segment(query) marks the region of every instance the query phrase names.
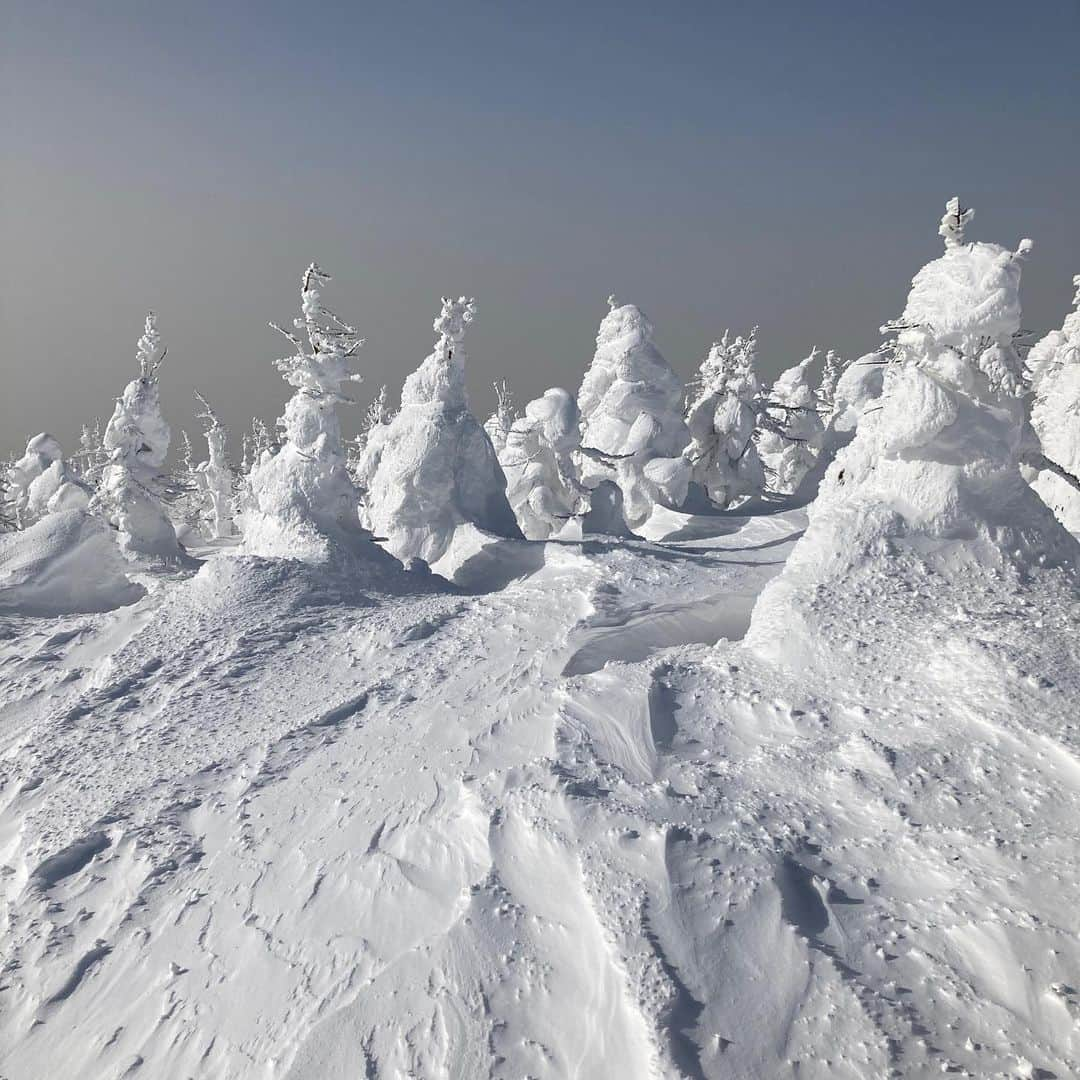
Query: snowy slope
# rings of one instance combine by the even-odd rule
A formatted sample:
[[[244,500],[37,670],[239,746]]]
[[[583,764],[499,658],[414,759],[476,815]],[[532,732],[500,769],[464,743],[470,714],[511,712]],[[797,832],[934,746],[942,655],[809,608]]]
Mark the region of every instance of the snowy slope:
[[[973,609],[927,585],[889,598],[866,589],[856,610],[821,604],[842,648],[794,670],[741,646],[753,602],[805,528],[805,515],[693,518],[659,510],[644,530],[654,542],[504,543],[483,564],[487,592],[466,593],[410,576],[394,596],[303,565],[216,553],[198,574],[155,580],[139,603],[107,613],[51,618],[7,615],[0,650],[4,976],[0,993],[0,1073],[12,1080],[35,1077],[736,1077],[930,1075],[1066,1077],[1077,1070],[1080,755],[1074,723],[1080,696],[1076,581],[1063,573],[1032,585],[1004,579],[993,600]]]

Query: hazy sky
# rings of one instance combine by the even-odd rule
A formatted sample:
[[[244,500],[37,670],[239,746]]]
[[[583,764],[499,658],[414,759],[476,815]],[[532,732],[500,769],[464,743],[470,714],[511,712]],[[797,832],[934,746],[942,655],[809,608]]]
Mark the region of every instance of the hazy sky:
[[[1060,325],[1080,262],[1080,2],[837,3],[388,3],[0,2],[0,329],[0,448],[7,452],[44,428],[70,443],[82,421],[104,416],[135,369],[134,346],[150,306],[170,347],[162,378],[165,409],[175,428],[196,429],[191,389],[197,385],[234,429],[278,416],[288,391],[272,367],[282,342],[265,324],[293,317],[299,274],[313,257],[335,276],[325,300],[364,332],[362,401],[387,381],[392,395],[431,348],[430,325],[442,293],[476,295],[480,312],[470,336],[470,385],[477,414],[489,412],[491,379],[506,377],[522,401],[557,383],[576,391],[610,292],[644,307],[656,326],[659,347],[685,378],[724,327],[760,326],[762,368],[770,375],[820,344],[853,356],[875,345],[879,323],[901,311],[909,277],[941,248],[935,231],[946,197],[955,193],[978,210],[972,235],[1011,244],[1028,235],[1037,245],[1025,274],[1026,325],[1040,330]]]

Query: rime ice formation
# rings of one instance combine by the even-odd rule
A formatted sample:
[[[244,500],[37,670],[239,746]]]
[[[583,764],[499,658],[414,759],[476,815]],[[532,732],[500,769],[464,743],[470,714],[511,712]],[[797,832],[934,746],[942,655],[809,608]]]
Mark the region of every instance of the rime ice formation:
[[[588,509],[588,495],[576,477],[574,454],[580,443],[578,410],[573,397],[564,388],[550,388],[543,396],[528,403],[524,415],[513,421],[505,438],[499,459],[507,479],[507,497],[524,535],[531,540],[544,540],[562,531],[570,521],[584,514]]]
[[[767,409],[757,443],[758,451],[765,468],[769,489],[776,494],[790,495],[795,493],[806,476],[813,468],[821,449],[824,426],[818,410],[818,398],[811,380],[810,369],[818,355],[816,348],[804,359],[780,375],[769,391]]]
[[[205,510],[204,517],[209,527],[210,536],[215,539],[229,538],[233,533],[232,507],[233,483],[233,473],[228,461],[226,450],[227,433],[208,401],[196,391],[195,395],[205,410],[198,415],[205,421],[205,434],[208,450],[208,459],[198,466],[198,472],[205,499]]]
[[[285,381],[296,390],[279,422],[285,441],[276,454],[263,447],[250,473],[242,524],[243,550],[249,554],[284,557],[320,562],[343,552],[378,560],[378,551],[365,536],[358,519],[358,495],[347,470],[336,405],[348,401],[342,387],[361,378],[349,370],[349,362],[364,342],[354,330],[322,305],[320,290],[331,278],[313,262],[301,278],[301,312],[290,331],[272,324],[293,345],[293,354],[275,362]]]
[[[162,415],[157,372],[166,353],[152,312],[146,316],[144,332],[137,345],[140,375],[127,385],[106,428],[102,443],[109,458],[94,503],[118,530],[121,549],[131,556],[146,556],[172,562],[183,558],[183,550],[162,504],[162,474],[170,444],[170,430]]]
[[[1076,476],[1080,476],[1080,275],[1073,279],[1077,290],[1074,302],[1074,310],[1067,315],[1061,330],[1052,331],[1033,347],[1027,358],[1034,394],[1031,419],[1043,452],[1050,460]],[[1080,533],[1080,492],[1060,477],[1043,469],[1035,478],[1033,486],[1063,524],[1073,533]]]
[[[609,480],[620,489],[626,523],[632,528],[642,524],[657,505],[677,507],[685,500],[691,472],[690,462],[682,456],[690,439],[683,416],[683,386],[653,342],[653,328],[643,312],[632,304],[618,306],[611,296],[608,313],[599,326],[594,357],[585,374],[578,397],[581,422],[580,474],[583,482],[590,490]]]
[[[757,421],[757,403],[761,389],[755,371],[756,331],[755,327],[747,337],[730,337],[726,330],[720,342],[714,343],[699,370],[688,405],[686,422],[692,439],[686,455],[693,467],[692,480],[701,486],[711,501],[722,508],[748,497],[760,494],[764,486],[764,472],[753,437]]]
[[[42,433],[29,440],[24,455],[12,464],[7,473],[7,498],[13,521],[25,527],[49,513],[65,510],[86,510],[90,499],[90,493],[84,484],[67,468],[59,442],[52,435]]]
[[[964,604],[980,604],[979,595],[1050,566],[1074,567],[1079,547],[1023,480],[1020,467],[1027,431],[1020,361],[1012,340],[1020,327],[1019,277],[1031,241],[1023,241],[1015,253],[991,243],[959,243],[971,212],[961,212],[950,202],[945,229],[946,253],[915,275],[876,408],[863,412],[854,440],[837,455],[810,510],[810,524],[779,577],[759,599],[747,639],[761,653],[809,663],[817,649],[833,650],[828,596],[843,597],[867,618],[911,589],[930,588],[943,604],[953,582]]]
[[[517,537],[521,535],[506,497],[506,481],[488,435],[469,411],[466,393],[464,336],[477,311],[473,299],[443,299],[442,309],[432,325],[437,337],[434,350],[404,382],[399,412],[388,422],[371,428],[357,466],[358,480],[363,489],[365,522],[393,554],[403,561],[419,559],[431,564],[447,553],[459,527],[469,525],[494,536]]]
[[[518,416],[512,393],[506,381],[493,383],[497,401],[496,409],[484,423],[484,427],[498,456],[502,454],[511,428]]]

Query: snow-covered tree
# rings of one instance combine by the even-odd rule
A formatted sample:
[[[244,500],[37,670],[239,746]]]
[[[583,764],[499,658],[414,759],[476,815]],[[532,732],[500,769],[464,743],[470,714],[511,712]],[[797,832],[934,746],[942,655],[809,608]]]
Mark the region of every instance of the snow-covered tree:
[[[319,289],[331,278],[313,262],[301,278],[301,312],[290,330],[269,324],[290,342],[293,353],[275,362],[284,379],[295,391],[278,423],[285,440],[278,453],[270,454],[262,447],[249,476],[250,504],[242,516],[243,548],[253,554],[324,561],[343,545],[357,553],[356,543],[365,539],[359,525],[357,492],[347,470],[336,405],[350,401],[343,389],[346,383],[360,381],[360,376],[351,372],[348,364],[363,343],[356,331],[323,305]]]
[[[204,496],[204,520],[213,539],[224,539],[233,535],[233,526],[231,502],[233,489],[233,473],[228,461],[226,449],[227,433],[207,399],[196,390],[194,395],[204,408],[197,416],[205,422],[204,432],[208,448],[208,459],[197,466],[201,490]]]
[[[610,296],[608,313],[599,326],[594,357],[586,372],[577,399],[581,415],[581,447],[578,453],[581,481],[591,490],[608,481],[620,489],[626,523],[632,528],[645,522],[657,504],[676,508],[685,501],[692,467],[682,454],[691,440],[683,416],[683,386],[653,342],[653,327],[641,310],[632,304],[620,305]]]
[[[50,513],[71,509],[86,510],[90,500],[90,489],[65,462],[60,444],[51,434],[42,433],[29,440],[24,455],[8,467],[5,484],[8,507],[7,515],[17,527],[24,528]]]
[[[758,417],[757,405],[761,390],[755,369],[757,327],[746,336],[731,336],[727,330],[720,341],[713,344],[690,388],[686,419],[691,441],[685,453],[692,466],[692,480],[702,488],[713,503],[723,508],[743,499],[761,494],[764,484],[764,473],[753,437]]]
[[[147,315],[143,334],[137,345],[139,376],[127,385],[116,406],[103,437],[103,445],[109,459],[94,504],[120,533],[120,545],[125,554],[150,556],[170,562],[181,560],[183,552],[162,503],[166,487],[163,471],[170,444],[170,430],[162,415],[157,372],[166,354],[152,311]]]
[[[389,422],[370,429],[359,463],[358,480],[364,491],[365,523],[385,542],[388,549],[401,560],[421,559],[432,564],[448,551],[457,529],[466,524],[497,536],[521,536],[506,497],[506,480],[487,433],[469,411],[465,382],[465,334],[476,313],[475,301],[463,297],[457,300],[444,298],[440,313],[432,325],[437,337],[434,350],[403,385],[400,410]]]
[[[347,467],[351,477],[360,490],[361,502],[363,501],[363,486],[360,480],[361,461],[370,431],[377,426],[389,423],[392,413],[388,405],[388,387],[384,384],[369,405],[361,422],[360,431],[349,443],[347,449]]]
[[[1067,315],[1061,330],[1051,331],[1032,348],[1027,358],[1034,398],[1031,411],[1032,423],[1043,452],[1049,460],[1075,476],[1080,476],[1080,275],[1074,278],[1075,287],[1074,310]],[[1058,474],[1044,468],[1036,474],[1032,485],[1066,527],[1075,533],[1080,533],[1080,492]]]
[[[100,483],[108,458],[103,446],[103,428],[101,419],[96,417],[92,425],[82,425],[80,437],[80,447],[75,459],[75,465],[80,478],[92,489],[96,489]]]
[[[821,449],[824,426],[818,411],[817,393],[811,379],[811,366],[817,361],[818,351],[815,347],[807,357],[781,374],[768,392],[765,410],[761,417],[757,441],[758,451],[765,469],[769,491],[781,495],[794,495],[805,477],[813,468]]]
[[[841,621],[822,613],[827,592],[840,594],[838,611],[873,600],[875,608],[932,589],[938,598],[950,587],[953,601],[979,606],[978,593],[1053,566],[1076,567],[1080,549],[1024,480],[1020,464],[1032,459],[1021,363],[1014,341],[1020,327],[1019,283],[1030,241],[1022,241],[1015,252],[990,243],[959,243],[955,229],[946,234],[946,252],[916,274],[902,318],[890,327],[896,334],[880,355],[889,357],[878,402],[861,414],[854,439],[836,455],[810,508],[810,524],[778,578],[767,587],[755,607],[747,644],[789,664],[814,662],[838,651],[833,629]],[[894,619],[895,634],[905,629]]]
[[[588,493],[576,475],[575,452],[580,445],[579,416],[575,401],[569,392],[561,388],[550,388],[543,396],[528,403],[524,414],[513,421],[505,437],[499,459],[507,479],[507,496],[524,535],[530,540],[544,540],[562,531],[570,520],[582,517],[589,509]]]
[[[943,238],[947,249],[963,246],[966,227],[974,217],[974,210],[969,208],[961,208],[958,197],[954,196],[946,203],[946,211],[941,220],[938,232]]]
[[[830,349],[826,352],[820,381],[817,393],[817,406],[823,422],[827,426],[832,416],[835,407],[837,386],[846,366],[843,360],[835,350]]]
[[[202,481],[196,463],[193,445],[186,430],[180,430],[178,459],[170,480],[169,512],[174,522],[182,526],[181,532],[190,531],[200,532],[203,522],[203,509],[204,495]]]
[[[506,445],[507,437],[515,420],[519,417],[515,406],[512,392],[505,381],[492,383],[496,394],[496,409],[484,424],[484,428],[492,442],[497,454],[501,454]]]

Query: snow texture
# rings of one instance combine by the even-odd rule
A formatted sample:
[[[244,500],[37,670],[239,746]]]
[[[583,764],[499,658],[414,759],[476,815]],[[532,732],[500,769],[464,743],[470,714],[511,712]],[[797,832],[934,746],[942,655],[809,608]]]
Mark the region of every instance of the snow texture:
[[[371,428],[357,464],[357,478],[364,491],[365,523],[393,555],[406,562],[417,558],[432,565],[449,551],[457,529],[469,525],[491,535],[511,538],[522,536],[506,497],[506,480],[489,437],[469,410],[465,385],[465,333],[477,310],[473,299],[445,299],[433,326],[437,338],[434,350],[404,382],[400,410],[389,422]]]
[[[1073,311],[1066,316],[1062,329],[1048,334],[1031,349],[1027,361],[1035,394],[1031,418],[1044,455],[1074,475],[1080,477],[1080,275],[1074,279],[1077,290]],[[1080,493],[1060,477],[1048,471],[1041,471],[1034,480],[1035,489],[1066,527],[1074,533],[1080,533]]]

